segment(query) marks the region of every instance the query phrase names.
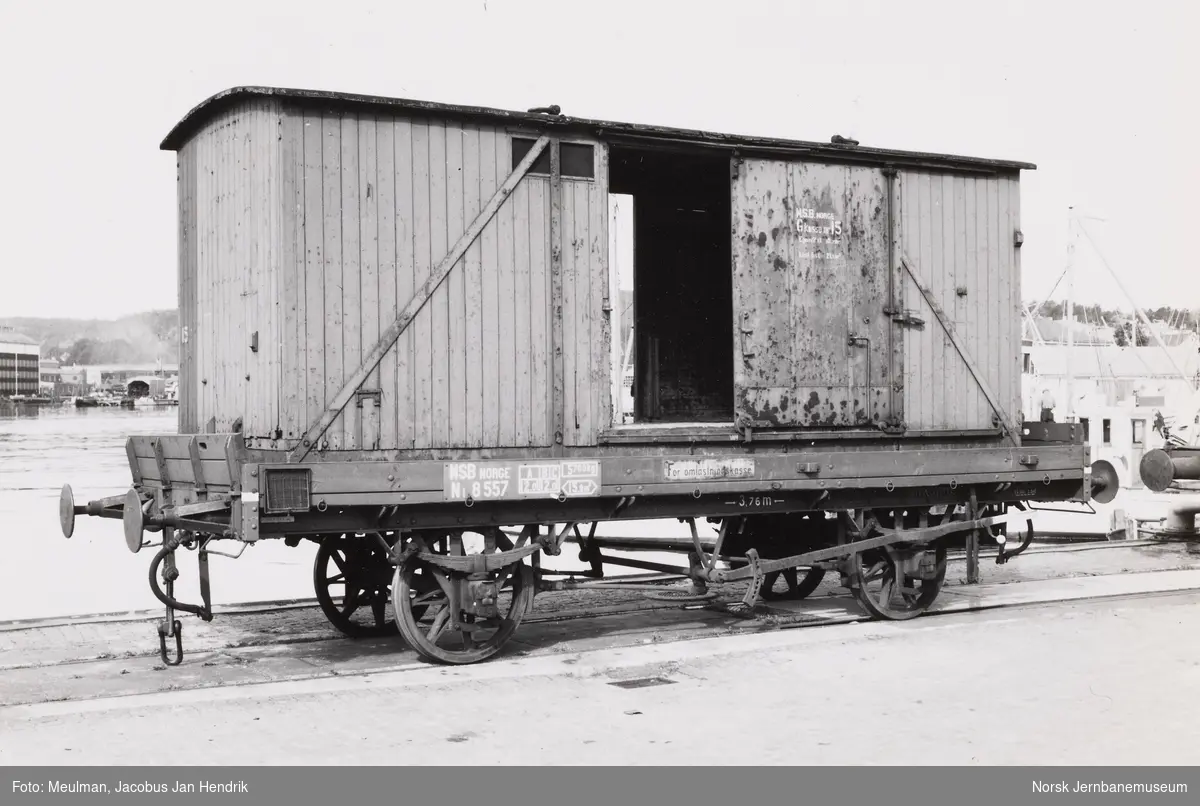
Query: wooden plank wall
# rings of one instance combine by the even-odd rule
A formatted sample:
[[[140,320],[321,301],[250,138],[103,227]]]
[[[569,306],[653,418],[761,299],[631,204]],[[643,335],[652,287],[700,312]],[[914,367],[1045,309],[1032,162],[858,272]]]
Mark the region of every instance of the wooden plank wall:
[[[900,244],[953,324],[981,373],[1014,421],[1021,406],[1021,336],[1019,251],[1014,244],[1014,234],[1019,228],[1019,180],[1012,178],[978,178],[902,171],[898,179],[899,208],[896,212]],[[923,330],[904,328],[905,375],[904,417],[910,429],[992,429],[992,408],[914,284],[904,277],[904,306],[927,322]]]
[[[373,344],[510,173],[512,162],[509,134],[489,126],[310,110],[283,110],[281,144],[283,213],[282,378],[278,408],[284,440],[295,440],[314,421]],[[365,384],[382,392],[378,427],[363,423],[363,410],[351,403],[325,434],[330,450],[543,447],[553,444],[551,421],[550,182],[545,176],[526,176]],[[601,417],[599,394],[607,390],[607,370],[601,340],[601,299],[607,274],[606,197],[602,181],[563,180],[564,357],[566,398],[566,444],[594,444]]]
[[[187,340],[181,345],[180,430],[198,433],[212,417],[221,432],[240,419],[251,446],[293,446],[367,350],[512,169],[508,133],[486,126],[283,109],[277,101],[256,101],[217,115],[178,154],[180,307]],[[527,176],[365,385],[383,392],[378,423],[362,423],[362,410],[351,404],[326,434],[331,449],[434,449],[550,446],[554,438],[551,422],[550,181],[543,175]],[[899,241],[952,319],[988,382],[1015,417],[1020,407],[1019,261],[1012,234],[1019,228],[1019,180],[958,177],[903,171],[897,189]],[[607,199],[604,149],[598,148],[597,181],[563,178],[562,235],[565,445],[593,445],[608,420],[608,368],[602,303],[607,275]],[[911,282],[903,282],[905,306],[927,319],[925,330],[905,329],[905,419],[911,429],[972,429],[992,427],[988,403]],[[257,331],[259,350],[249,349]]]
[[[201,432],[212,417],[218,431],[229,432],[240,418],[244,433],[271,438],[279,421],[278,389],[281,370],[278,331],[279,254],[281,214],[279,191],[279,118],[277,104],[271,101],[249,102],[215,116],[179,153],[179,273],[181,328],[187,328],[187,341],[181,345],[180,396],[180,431]],[[258,333],[258,352],[251,351],[253,334]]]
[[[609,397],[608,333],[602,308],[608,276],[608,219],[606,151],[596,144],[599,162],[595,181],[562,177],[563,256],[564,427],[563,444],[570,446],[597,445],[599,432],[610,425],[612,403]],[[544,183],[548,193],[550,180],[533,177],[533,181]]]

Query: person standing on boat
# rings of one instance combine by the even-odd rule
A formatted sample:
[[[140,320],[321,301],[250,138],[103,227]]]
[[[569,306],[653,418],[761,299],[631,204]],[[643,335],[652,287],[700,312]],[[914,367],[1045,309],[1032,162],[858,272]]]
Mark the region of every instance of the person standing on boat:
[[[1044,389],[1041,398],[1040,407],[1041,405],[1041,422],[1054,422],[1054,415],[1053,411],[1056,406],[1055,400],[1049,389]]]
[[[1156,410],[1154,415],[1153,424],[1153,430],[1159,434],[1164,439],[1170,439],[1170,432],[1166,425],[1164,416],[1160,410]]]

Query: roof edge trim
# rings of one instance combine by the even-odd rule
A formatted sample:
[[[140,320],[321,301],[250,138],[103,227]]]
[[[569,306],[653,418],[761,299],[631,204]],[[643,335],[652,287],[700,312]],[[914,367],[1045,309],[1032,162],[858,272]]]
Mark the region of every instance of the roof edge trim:
[[[160,144],[161,151],[178,151],[205,122],[215,114],[240,102],[254,99],[277,98],[299,104],[346,108],[372,108],[458,118],[480,118],[545,128],[588,132],[596,136],[633,136],[653,141],[681,141],[696,146],[839,161],[890,163],[926,168],[1005,173],[1036,170],[1036,165],[1030,163],[927,152],[906,151],[743,135],[642,124],[634,124],[522,112],[487,107],[454,105],[409,99],[338,92],[247,85],[229,88],[211,96],[195,106],[173,127]]]

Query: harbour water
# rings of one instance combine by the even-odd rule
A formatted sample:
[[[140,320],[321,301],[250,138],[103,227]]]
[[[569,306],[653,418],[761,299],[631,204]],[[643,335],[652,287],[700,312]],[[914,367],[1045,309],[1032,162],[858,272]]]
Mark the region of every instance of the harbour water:
[[[151,551],[133,555],[125,548],[120,521],[79,516],[72,539],[64,539],[58,523],[58,498],[63,483],[71,483],[77,503],[126,492],[131,484],[124,443],[128,435],[177,432],[177,408],[171,407],[141,409],[77,408],[68,405],[0,415],[0,529],[6,556],[0,567],[0,621],[159,608],[146,580]],[[213,599],[218,604],[311,597],[311,569],[316,546],[306,542],[294,549],[272,541],[249,547],[238,561],[216,556],[211,559]],[[194,601],[198,593],[194,553],[180,552],[181,577],[175,591]]]
[[[126,439],[131,435],[176,433],[178,408],[170,407],[139,409],[109,408],[78,408],[68,405],[0,411],[0,534],[5,552],[0,568],[0,621],[122,612],[162,607],[149,588],[147,576],[152,550],[133,555],[125,547],[121,521],[78,516],[72,539],[64,539],[58,521],[58,499],[63,483],[71,484],[77,504],[126,492],[131,482],[125,450]],[[307,540],[292,548],[277,539],[249,545],[238,559],[210,556],[210,582],[214,605],[312,598],[312,569],[317,546]],[[604,534],[665,535],[686,534],[686,527],[672,520],[648,523],[638,522],[606,526]],[[200,601],[195,554],[182,550],[177,554],[182,577],[176,582],[176,596],[185,601]],[[583,569],[570,546],[546,564],[565,570]],[[639,553],[639,559],[687,565],[681,556]],[[228,543],[221,550],[237,554],[237,544]],[[714,534],[711,525],[701,523],[702,534]],[[605,573],[617,575],[626,570],[611,566]]]
[[[58,521],[58,496],[64,482],[72,485],[77,503],[124,493],[131,486],[124,441],[133,434],[176,433],[178,409],[171,407],[139,409],[78,408],[69,405],[0,411],[0,535],[5,557],[0,566],[0,621],[154,609],[160,606],[146,583],[151,551],[131,555],[125,547],[120,521],[79,516],[72,539],[63,538]],[[271,539],[248,546],[238,560],[217,556],[211,558],[211,590],[215,605],[311,598],[315,545],[306,540],[294,548]],[[1037,513],[1034,524],[1040,533],[1057,530],[1102,531],[1108,522],[1108,510],[1132,498],[1125,490],[1113,505],[1097,508],[1098,514]],[[673,520],[603,525],[602,535],[686,536],[688,527]],[[179,552],[181,578],[176,584],[177,596],[188,601],[199,601],[195,554]],[[584,568],[569,545],[560,557],[549,559],[546,565],[565,570]],[[687,563],[682,556],[638,553],[639,558],[678,565]],[[702,535],[714,535],[713,527],[701,520]],[[625,570],[609,566],[605,573],[616,574]],[[221,550],[235,550],[233,543]]]

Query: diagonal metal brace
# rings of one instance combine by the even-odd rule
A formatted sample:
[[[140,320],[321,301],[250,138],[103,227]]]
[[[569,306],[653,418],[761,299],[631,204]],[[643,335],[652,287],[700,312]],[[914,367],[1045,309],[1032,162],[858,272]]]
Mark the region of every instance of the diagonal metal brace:
[[[758,573],[765,574],[801,566],[809,566],[818,562],[843,558],[872,549],[885,547],[895,543],[908,543],[921,544],[930,542],[945,535],[982,528],[1006,519],[1006,514],[963,521],[957,521],[933,527],[904,530],[880,529],[881,534],[875,537],[812,551],[790,557],[757,562],[755,567],[748,565],[740,569],[727,571],[717,570],[709,573],[706,578],[719,584],[753,577]]]
[[[438,265],[432,270],[428,279],[416,292],[391,325],[381,335],[375,345],[367,354],[358,368],[339,390],[324,412],[305,434],[300,443],[288,456],[289,463],[302,460],[339,415],[400,336],[409,326],[440,285],[494,216],[550,142],[549,136],[541,136]]]
[[[931,291],[921,279],[907,255],[902,254],[900,262],[919,290],[953,345],[986,398],[1006,436],[1011,438],[1014,432],[1014,427],[1004,412],[991,388],[988,384],[959,337],[953,325],[935,300]]]

